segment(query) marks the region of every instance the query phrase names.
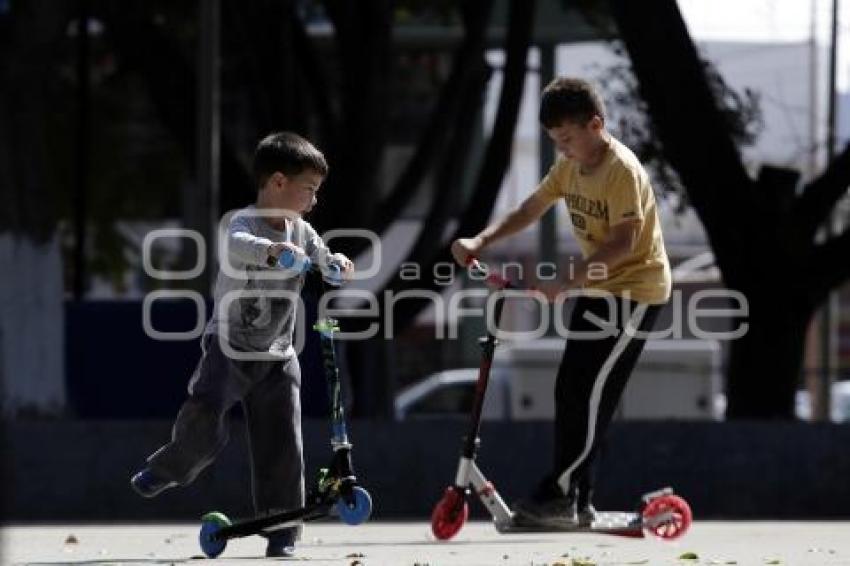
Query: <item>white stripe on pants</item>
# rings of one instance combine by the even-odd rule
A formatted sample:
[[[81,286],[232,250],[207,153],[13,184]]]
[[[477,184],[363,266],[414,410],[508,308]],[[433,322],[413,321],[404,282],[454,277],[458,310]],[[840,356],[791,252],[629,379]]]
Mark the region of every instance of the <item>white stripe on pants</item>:
[[[597,417],[605,385],[614,366],[639,328],[648,307],[644,304],[640,304],[635,310],[628,322],[624,325],[624,329],[608,357],[603,364],[597,376],[590,396],[586,438],[584,447],[581,453],[576,459],[558,478],[558,483],[564,493],[569,493],[572,473],[587,457],[593,446],[595,438]]]

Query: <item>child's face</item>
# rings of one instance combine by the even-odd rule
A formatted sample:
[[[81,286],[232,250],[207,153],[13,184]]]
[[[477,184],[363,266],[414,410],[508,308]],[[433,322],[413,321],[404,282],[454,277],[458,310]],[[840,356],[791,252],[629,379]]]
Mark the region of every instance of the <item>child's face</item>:
[[[567,120],[563,121],[560,126],[547,129],[547,133],[555,144],[558,151],[568,158],[573,159],[582,165],[590,166],[595,165],[594,161],[598,159],[601,136],[603,125],[602,120],[597,116],[595,116],[583,126]]]
[[[288,176],[278,172],[273,175],[272,192],[276,208],[288,209],[302,215],[310,211],[316,203],[319,189],[324,179],[320,173],[310,170],[305,170],[298,174]]]

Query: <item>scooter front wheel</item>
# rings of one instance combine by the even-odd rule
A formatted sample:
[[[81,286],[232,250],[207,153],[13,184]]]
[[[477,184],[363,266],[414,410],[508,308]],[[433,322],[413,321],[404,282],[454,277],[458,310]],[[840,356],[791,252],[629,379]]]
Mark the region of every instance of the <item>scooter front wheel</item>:
[[[199,542],[202,550],[207,557],[211,558],[215,558],[223,552],[227,544],[226,539],[216,539],[214,535],[221,529],[231,525],[231,523],[227,516],[219,512],[206,513],[202,518],[202,524],[199,536]]]
[[[464,491],[450,486],[434,508],[431,519],[431,525],[434,536],[439,540],[446,540],[450,539],[458,533],[468,518],[469,512],[469,507],[465,497]]]
[[[692,512],[688,503],[682,498],[676,495],[665,495],[650,501],[642,511],[642,516],[646,531],[659,538],[667,540],[677,539],[686,533],[692,523]]]
[[[366,521],[370,516],[372,509],[372,502],[371,497],[367,490],[359,486],[353,486],[350,500],[347,502],[345,497],[340,497],[336,503],[336,508],[342,521],[347,524],[352,525],[357,525]]]

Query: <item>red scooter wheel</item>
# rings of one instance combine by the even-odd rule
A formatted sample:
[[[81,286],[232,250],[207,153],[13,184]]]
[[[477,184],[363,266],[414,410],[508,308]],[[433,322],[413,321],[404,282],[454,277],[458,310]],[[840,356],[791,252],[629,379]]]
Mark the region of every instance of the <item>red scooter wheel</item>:
[[[444,495],[436,505],[432,513],[431,521],[432,531],[435,537],[440,540],[447,540],[453,537],[463,526],[469,515],[469,507],[466,501],[464,492],[454,487],[448,487]]]
[[[677,539],[686,533],[692,523],[692,512],[688,503],[681,497],[674,495],[665,495],[650,501],[642,511],[642,515],[645,528],[649,533],[661,539],[670,540]]]

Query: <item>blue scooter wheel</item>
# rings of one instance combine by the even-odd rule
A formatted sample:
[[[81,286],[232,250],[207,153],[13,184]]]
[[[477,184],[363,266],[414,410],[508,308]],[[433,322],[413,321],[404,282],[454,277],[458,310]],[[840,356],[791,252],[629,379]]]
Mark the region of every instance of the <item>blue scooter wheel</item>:
[[[372,508],[372,502],[371,497],[367,490],[359,486],[352,487],[352,495],[351,502],[347,503],[344,497],[340,497],[336,503],[336,508],[342,521],[347,524],[352,525],[357,525],[363,523],[369,518]]]
[[[202,550],[208,558],[215,558],[223,552],[228,542],[223,539],[215,539],[214,536],[220,529],[232,525],[227,516],[219,512],[206,513],[202,518],[202,524],[199,536],[199,542]]]

